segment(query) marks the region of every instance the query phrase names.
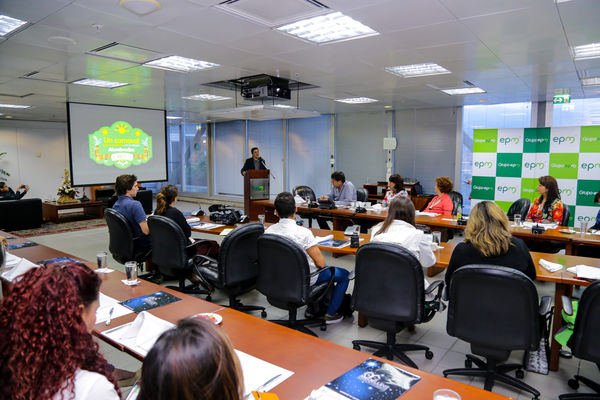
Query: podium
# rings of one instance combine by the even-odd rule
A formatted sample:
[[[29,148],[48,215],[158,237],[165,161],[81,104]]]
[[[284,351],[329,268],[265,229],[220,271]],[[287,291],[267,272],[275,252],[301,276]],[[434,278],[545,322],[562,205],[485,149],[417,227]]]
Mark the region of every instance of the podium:
[[[270,189],[270,182],[269,180],[270,170],[247,170],[244,179],[244,206],[245,214],[252,220],[258,220],[258,215],[264,213],[264,207],[254,204],[256,200],[262,200],[269,199]]]

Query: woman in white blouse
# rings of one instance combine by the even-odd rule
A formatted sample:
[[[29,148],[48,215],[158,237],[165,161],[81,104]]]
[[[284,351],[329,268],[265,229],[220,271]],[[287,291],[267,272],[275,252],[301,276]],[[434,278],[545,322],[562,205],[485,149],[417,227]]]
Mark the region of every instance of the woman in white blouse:
[[[411,200],[405,197],[400,197],[392,200],[389,207],[386,219],[372,228],[371,235],[371,242],[381,242],[397,244],[405,248],[413,254],[419,261],[424,268],[429,267],[435,264],[436,258],[433,252],[431,242],[421,230],[416,229],[415,224],[415,209]],[[430,285],[425,279],[425,290]]]

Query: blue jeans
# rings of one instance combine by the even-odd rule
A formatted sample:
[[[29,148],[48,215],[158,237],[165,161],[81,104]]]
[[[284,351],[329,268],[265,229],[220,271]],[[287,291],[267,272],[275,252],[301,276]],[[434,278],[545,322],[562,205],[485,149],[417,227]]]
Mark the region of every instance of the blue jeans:
[[[342,302],[350,280],[348,279],[349,273],[346,269],[335,267],[333,267],[334,279],[333,277],[334,287],[332,297],[328,306],[327,314],[333,316],[338,310]],[[328,269],[321,272],[318,276],[316,284],[328,281],[331,277],[332,270]]]

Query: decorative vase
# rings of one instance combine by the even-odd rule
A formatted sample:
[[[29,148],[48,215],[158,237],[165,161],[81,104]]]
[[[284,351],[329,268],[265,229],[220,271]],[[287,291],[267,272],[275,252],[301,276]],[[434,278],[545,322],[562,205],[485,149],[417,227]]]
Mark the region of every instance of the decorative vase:
[[[79,201],[74,198],[75,197],[75,193],[71,194],[73,195],[62,195],[58,198],[57,203],[61,204],[70,203],[75,203]]]

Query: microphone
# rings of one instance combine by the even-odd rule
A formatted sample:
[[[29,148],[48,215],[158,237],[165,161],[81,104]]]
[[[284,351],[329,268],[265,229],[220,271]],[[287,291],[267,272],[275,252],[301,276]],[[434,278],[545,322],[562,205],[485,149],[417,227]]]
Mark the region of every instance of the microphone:
[[[261,162],[265,169],[268,169],[263,158],[261,157],[260,157],[257,159]],[[276,179],[272,172],[270,172],[271,177],[275,180]]]

